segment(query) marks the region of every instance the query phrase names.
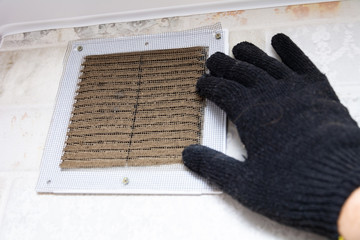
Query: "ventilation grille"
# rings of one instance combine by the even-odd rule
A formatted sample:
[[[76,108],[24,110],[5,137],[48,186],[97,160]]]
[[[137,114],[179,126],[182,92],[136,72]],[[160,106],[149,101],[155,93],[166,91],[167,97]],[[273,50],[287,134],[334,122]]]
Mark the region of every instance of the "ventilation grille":
[[[196,93],[195,85],[197,80],[205,71],[206,48],[202,47],[187,48],[89,56],[85,58],[71,117],[62,159],[61,168],[135,166],[180,163],[182,149],[191,144],[200,143],[204,102]]]

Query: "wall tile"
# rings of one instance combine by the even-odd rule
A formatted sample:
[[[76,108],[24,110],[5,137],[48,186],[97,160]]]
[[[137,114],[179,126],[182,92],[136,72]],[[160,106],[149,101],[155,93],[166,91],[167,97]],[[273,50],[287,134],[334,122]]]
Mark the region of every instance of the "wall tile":
[[[15,179],[12,186],[0,230],[0,239],[7,240],[27,239],[27,240],[50,239],[54,240],[61,239],[178,239],[231,239],[239,236],[245,239],[271,239],[295,240],[306,239],[319,240],[323,238],[282,226],[261,216],[251,212],[226,195],[204,196],[166,196],[86,195],[52,195],[36,194],[34,190],[37,179],[37,173],[32,174],[24,174]]]

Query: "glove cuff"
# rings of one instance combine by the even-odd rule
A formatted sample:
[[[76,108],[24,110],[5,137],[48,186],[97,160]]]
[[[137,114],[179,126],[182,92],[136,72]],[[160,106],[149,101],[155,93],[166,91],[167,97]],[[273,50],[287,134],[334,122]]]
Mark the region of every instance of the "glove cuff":
[[[338,219],[340,215],[340,213],[345,202],[350,196],[357,188],[360,188],[360,167],[357,167],[357,168],[350,171],[347,176],[344,176],[343,180],[342,178],[341,184],[338,188],[337,191],[337,195],[334,196],[334,202],[335,208],[338,208],[337,217],[335,221],[337,233],[336,235],[332,236],[331,235],[332,239],[338,239],[339,235],[339,233],[337,227]],[[358,158],[360,157],[359,155]]]
[[[335,152],[331,152],[331,156],[328,157],[324,167],[321,170],[319,169],[318,175],[314,176],[314,181],[321,181],[321,188],[317,189],[318,196],[308,196],[313,199],[310,201],[313,206],[309,206],[309,211],[305,211],[304,214],[308,216],[303,219],[308,219],[306,224],[310,229],[312,231],[328,237],[331,239],[338,239],[339,237],[337,222],[343,205],[352,192],[360,187],[360,147],[355,148],[345,149],[344,148]],[[314,206],[319,211],[315,215],[310,209]],[[327,176],[332,176],[329,178],[323,178],[322,176],[325,171]]]
[[[338,151],[335,157],[340,161],[342,161],[346,172],[343,173],[340,183],[338,187],[338,195],[340,199],[340,204],[338,216],[339,217],[342,207],[349,196],[358,188],[360,188],[360,146],[352,151],[345,151],[347,152]]]

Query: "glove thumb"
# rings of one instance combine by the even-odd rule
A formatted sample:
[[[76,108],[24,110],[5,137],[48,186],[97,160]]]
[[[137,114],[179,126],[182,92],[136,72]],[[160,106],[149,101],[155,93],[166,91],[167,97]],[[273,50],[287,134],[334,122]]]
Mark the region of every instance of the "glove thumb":
[[[182,155],[184,164],[191,170],[201,176],[213,183],[217,185],[225,192],[230,194],[236,189],[240,190],[239,188],[239,184],[244,186],[246,186],[242,184],[248,175],[247,168],[246,164],[224,154],[207,147],[199,145],[190,145],[189,147],[185,148]]]

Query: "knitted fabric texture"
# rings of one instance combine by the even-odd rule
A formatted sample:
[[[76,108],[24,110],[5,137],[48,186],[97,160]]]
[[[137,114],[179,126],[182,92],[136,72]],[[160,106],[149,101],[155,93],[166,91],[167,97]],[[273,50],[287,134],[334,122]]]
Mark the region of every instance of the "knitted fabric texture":
[[[236,125],[240,136],[247,150],[248,156],[244,163],[213,150],[199,145],[192,145],[184,150],[183,157],[185,165],[202,176],[217,184],[226,192],[243,204],[253,210],[281,223],[323,235],[331,239],[338,239],[337,221],[342,205],[347,198],[360,184],[360,130],[338,98],[326,78],[300,49],[286,35],[278,34],[273,37],[272,45],[282,60],[282,62],[270,57],[257,47],[247,42],[240,43],[233,48],[235,60],[221,53],[213,54],[206,63],[212,75],[205,75],[197,82],[197,88],[200,95],[209,99],[225,110],[229,117]]]
[[[82,74],[79,82],[68,133],[61,164],[61,168],[132,166],[182,163],[181,154],[183,147],[200,142],[202,115],[204,100],[196,94],[196,81],[204,73],[206,54],[206,49],[202,47],[191,47],[193,48],[175,49],[88,56],[84,59]]]

